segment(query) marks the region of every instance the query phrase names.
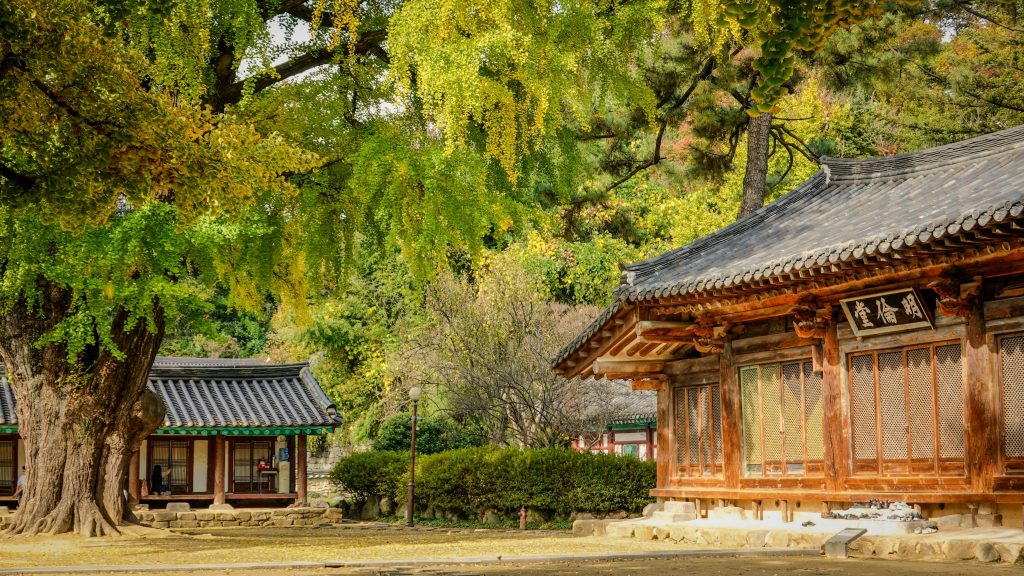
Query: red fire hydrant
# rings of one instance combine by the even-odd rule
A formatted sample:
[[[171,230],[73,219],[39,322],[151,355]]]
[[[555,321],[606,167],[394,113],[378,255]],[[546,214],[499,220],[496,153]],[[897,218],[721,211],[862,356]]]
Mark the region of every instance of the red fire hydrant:
[[[519,530],[525,530],[526,528],[527,516],[527,512],[525,506],[520,508],[519,515]]]

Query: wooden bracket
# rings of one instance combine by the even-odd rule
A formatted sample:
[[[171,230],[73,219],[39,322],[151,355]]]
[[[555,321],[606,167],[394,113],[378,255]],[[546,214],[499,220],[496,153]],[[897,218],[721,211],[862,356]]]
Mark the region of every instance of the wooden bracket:
[[[937,309],[945,315],[965,317],[969,316],[975,301],[980,293],[981,285],[979,281],[964,283],[960,282],[954,274],[950,273],[928,284],[927,287],[935,291],[937,295]]]
[[[695,349],[703,355],[719,354],[723,351],[726,342],[742,333],[744,326],[726,322],[720,325],[715,325],[714,319],[707,314],[699,318],[696,326],[693,330],[693,340]]]
[[[793,316],[794,331],[801,338],[810,338],[820,339],[824,338],[826,330],[832,325],[834,309],[831,304],[819,307],[813,296],[803,295],[789,311]]]

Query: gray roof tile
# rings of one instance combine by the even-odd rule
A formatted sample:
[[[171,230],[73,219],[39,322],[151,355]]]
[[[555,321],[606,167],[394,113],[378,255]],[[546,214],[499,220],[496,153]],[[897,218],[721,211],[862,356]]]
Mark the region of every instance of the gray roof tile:
[[[240,359],[160,358],[156,359],[149,375],[148,388],[163,399],[167,407],[164,427],[183,428],[336,426],[342,422],[334,406],[311,373],[307,363],[272,365],[258,360]],[[15,398],[0,365],[0,425],[18,425],[14,411]]]
[[[822,158],[822,169],[785,196],[726,227],[679,248],[651,259],[622,267],[628,281],[616,289],[616,302],[557,355],[555,363],[560,363],[586,342],[612,315],[628,303],[669,295],[682,297],[729,287],[740,287],[752,281],[775,279],[784,274],[810,275],[820,269],[835,270],[840,264],[879,254],[891,254],[929,242],[941,242],[947,236],[986,227],[1020,216],[1024,206],[1024,126],[1020,126],[945,146],[892,157],[861,159]]]

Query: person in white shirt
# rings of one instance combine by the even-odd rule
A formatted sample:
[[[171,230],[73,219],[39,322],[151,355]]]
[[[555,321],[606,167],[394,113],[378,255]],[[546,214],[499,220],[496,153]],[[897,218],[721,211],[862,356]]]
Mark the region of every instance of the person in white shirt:
[[[26,471],[26,467],[22,465],[21,473],[17,480],[16,487],[14,495],[18,501],[19,507],[23,498],[27,482]]]

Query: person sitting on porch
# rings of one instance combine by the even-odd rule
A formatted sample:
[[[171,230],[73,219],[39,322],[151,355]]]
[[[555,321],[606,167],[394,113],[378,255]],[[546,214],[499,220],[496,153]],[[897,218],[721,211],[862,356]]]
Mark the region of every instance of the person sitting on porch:
[[[168,486],[164,484],[163,479],[162,469],[161,465],[157,464],[153,468],[150,480],[151,492],[152,494],[161,495],[169,495],[170,491]]]

